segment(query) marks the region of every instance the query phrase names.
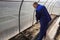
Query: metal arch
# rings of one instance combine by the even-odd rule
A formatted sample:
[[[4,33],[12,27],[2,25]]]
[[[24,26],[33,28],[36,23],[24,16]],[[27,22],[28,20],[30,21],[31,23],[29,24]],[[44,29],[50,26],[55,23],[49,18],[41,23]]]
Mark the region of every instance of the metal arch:
[[[49,8],[49,6],[52,2],[52,0],[51,0],[47,8]]]
[[[20,18],[21,10],[23,3],[24,0],[22,0],[19,10],[18,22],[19,22],[19,34],[20,32]]]
[[[46,1],[44,4],[45,6],[48,1],[49,0],[47,0]],[[42,2],[41,1],[41,3],[42,3]]]
[[[51,9],[51,5],[54,3],[53,1],[50,5],[50,6],[49,13]],[[48,8],[49,8],[49,7],[48,6]]]
[[[48,1],[48,0],[43,4],[45,5]]]
[[[51,1],[53,0],[51,0],[48,6],[47,5],[47,10],[49,7],[49,5],[51,9],[51,6],[50,6],[53,2]],[[49,10],[50,13],[50,9]]]
[[[55,3],[54,1],[50,6],[49,13],[51,9],[51,5]],[[56,1],[57,0],[55,0],[55,1]]]
[[[52,14],[54,6],[55,6],[56,2],[55,2],[52,8],[51,13]]]

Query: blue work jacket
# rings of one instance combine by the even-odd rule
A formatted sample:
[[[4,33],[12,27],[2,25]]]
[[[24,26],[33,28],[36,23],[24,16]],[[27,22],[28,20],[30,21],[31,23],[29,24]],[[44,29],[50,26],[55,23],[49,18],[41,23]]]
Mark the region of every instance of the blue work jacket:
[[[47,23],[52,20],[51,19],[51,18],[45,6],[38,4],[37,8],[36,9],[36,19],[37,21],[40,20],[40,23]]]

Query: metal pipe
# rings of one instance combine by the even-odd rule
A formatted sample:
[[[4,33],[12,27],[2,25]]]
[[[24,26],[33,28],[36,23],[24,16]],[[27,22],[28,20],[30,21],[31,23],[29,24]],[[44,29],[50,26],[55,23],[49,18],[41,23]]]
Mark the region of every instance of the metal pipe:
[[[19,21],[18,19],[19,25],[19,34],[20,32],[20,18],[21,10],[23,3],[24,0],[22,0],[19,10],[19,16],[18,17]]]

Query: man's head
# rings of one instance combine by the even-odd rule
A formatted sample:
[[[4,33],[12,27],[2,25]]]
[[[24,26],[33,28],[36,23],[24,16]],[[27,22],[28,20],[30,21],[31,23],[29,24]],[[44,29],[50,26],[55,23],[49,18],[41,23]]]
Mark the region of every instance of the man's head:
[[[38,4],[37,2],[34,2],[33,5],[34,8],[36,8]]]

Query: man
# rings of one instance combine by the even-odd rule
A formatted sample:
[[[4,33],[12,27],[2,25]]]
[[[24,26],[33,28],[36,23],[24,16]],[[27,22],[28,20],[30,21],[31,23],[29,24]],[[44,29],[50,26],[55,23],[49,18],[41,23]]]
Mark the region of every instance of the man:
[[[39,5],[36,1],[35,3],[34,1],[33,6],[36,10],[36,19],[37,23],[39,19],[40,22],[40,26],[41,25],[39,34],[37,35],[39,35],[37,39],[38,40],[42,40],[43,36],[47,35],[46,34],[47,28],[48,28],[48,24],[51,20],[51,18],[45,6],[41,5]]]

